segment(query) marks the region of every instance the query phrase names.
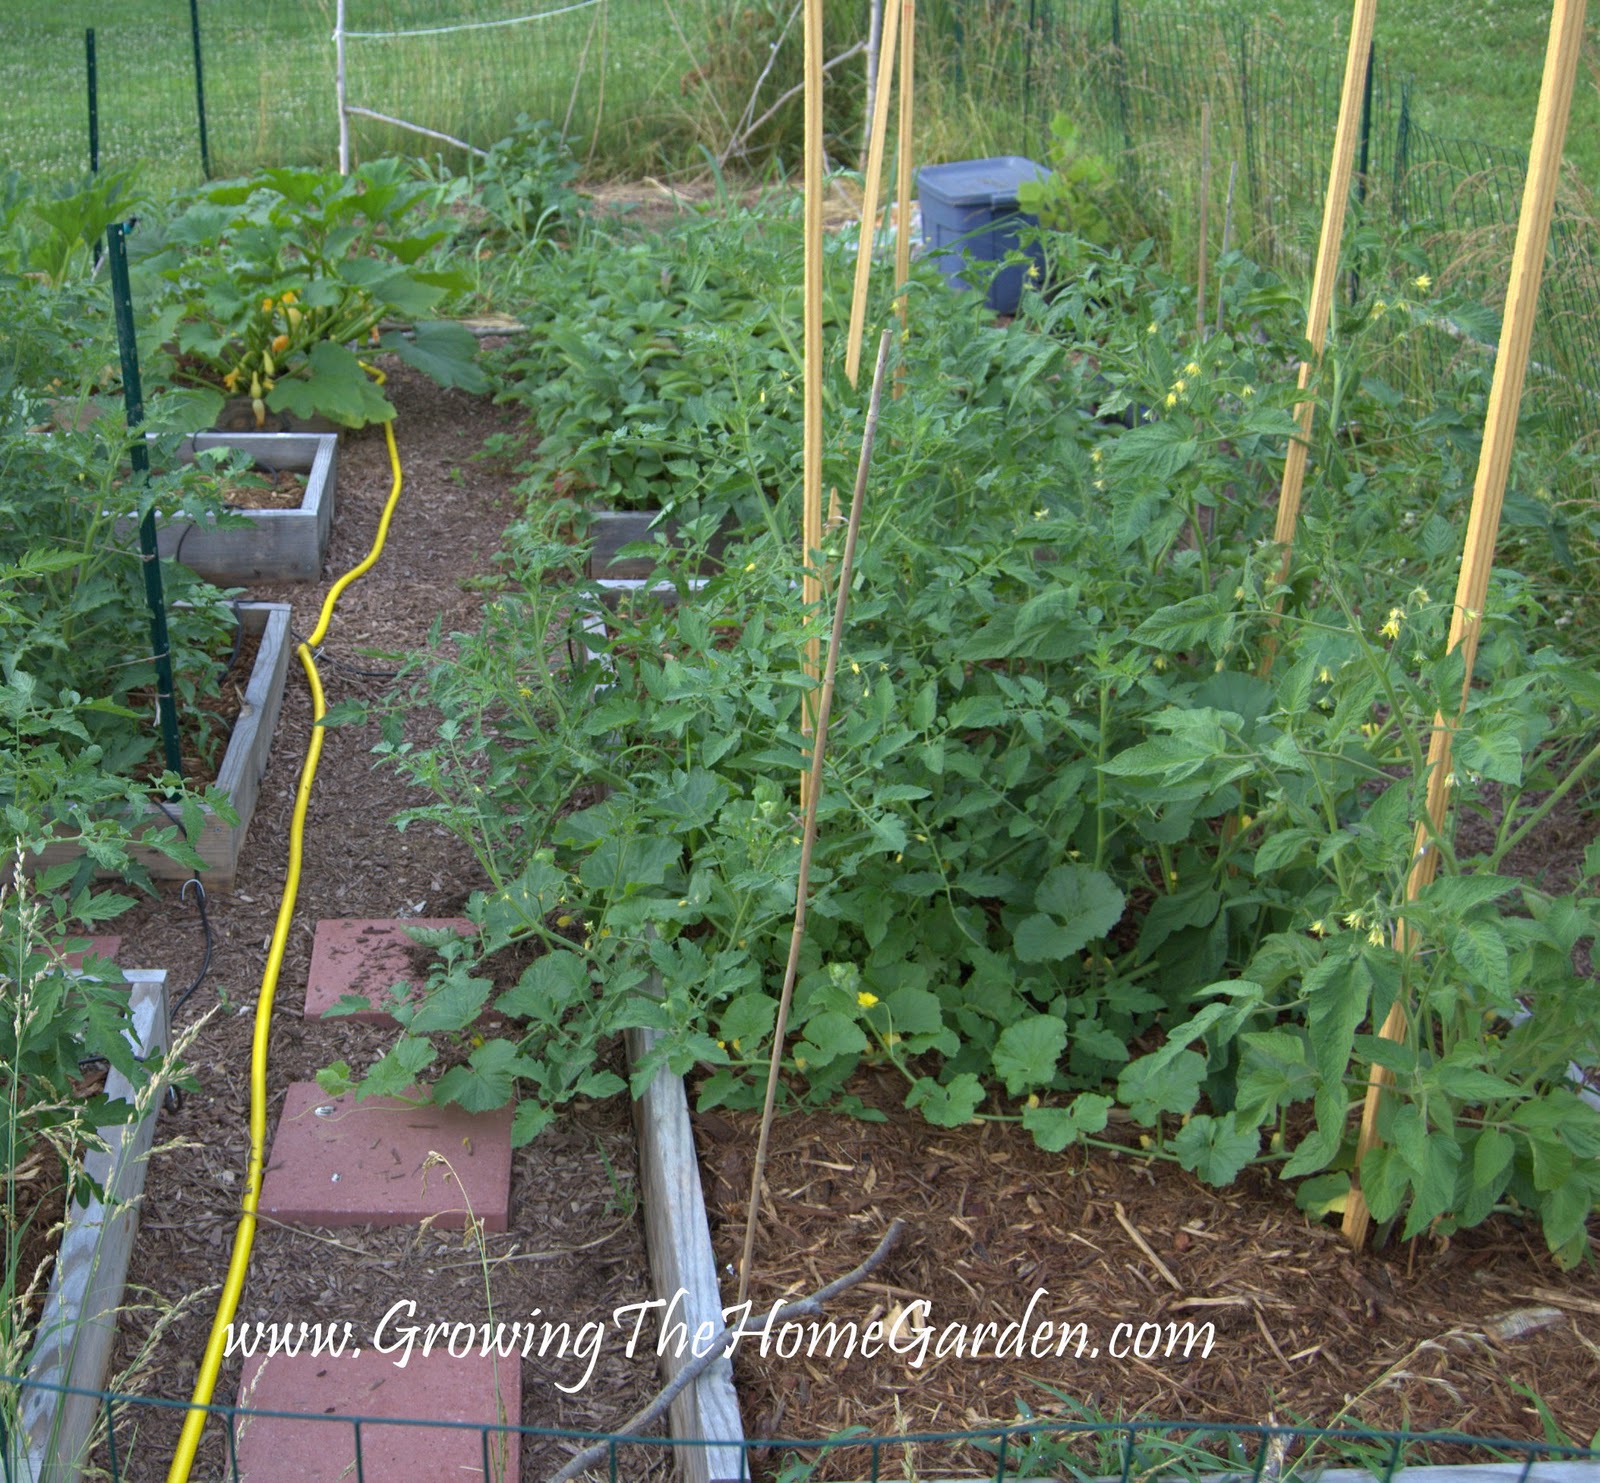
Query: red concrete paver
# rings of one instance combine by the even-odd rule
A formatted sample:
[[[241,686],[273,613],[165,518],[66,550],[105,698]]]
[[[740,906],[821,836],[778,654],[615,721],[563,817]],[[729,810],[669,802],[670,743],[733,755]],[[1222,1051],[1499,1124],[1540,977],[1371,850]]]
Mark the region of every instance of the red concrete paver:
[[[420,988],[422,980],[411,955],[417,946],[407,934],[407,928],[454,928],[465,936],[477,929],[465,918],[420,918],[407,920],[383,919],[328,919],[317,922],[308,975],[304,1015],[309,1019],[320,1018],[346,994],[362,995],[376,1004],[386,1002],[391,986],[403,981]],[[353,1014],[355,1020],[393,1025],[395,1019],[384,1011],[374,1009]]]
[[[473,1114],[455,1106],[416,1105],[399,1099],[371,1097],[357,1103],[353,1093],[331,1099],[313,1082],[289,1085],[264,1176],[259,1207],[262,1213],[284,1222],[330,1226],[410,1224],[435,1215],[441,1227],[462,1228],[469,1210],[490,1232],[508,1229],[512,1108]],[[437,1162],[423,1169],[432,1151],[449,1161],[449,1169]]]
[[[481,1354],[482,1319],[476,1325],[480,1342],[472,1347],[465,1337],[465,1317],[456,1356],[441,1347],[424,1356],[420,1333],[408,1355],[404,1346],[409,1328],[427,1329],[429,1318],[402,1310],[378,1333],[354,1337],[379,1340],[390,1351],[346,1348],[343,1354],[258,1357],[245,1363],[238,1404],[246,1409],[294,1412],[294,1418],[240,1417],[236,1428],[240,1483],[352,1483],[355,1478],[355,1425],[327,1418],[350,1416],[514,1425],[520,1422],[520,1358]],[[519,1478],[519,1439],[515,1433],[488,1432],[489,1467],[486,1474],[483,1430],[370,1424],[360,1426],[362,1474],[369,1483],[511,1483]]]
[[[97,956],[113,961],[120,950],[123,939],[120,935],[96,935],[89,938],[90,948],[85,952],[78,952],[66,955],[65,961],[70,969],[81,970],[86,957]]]

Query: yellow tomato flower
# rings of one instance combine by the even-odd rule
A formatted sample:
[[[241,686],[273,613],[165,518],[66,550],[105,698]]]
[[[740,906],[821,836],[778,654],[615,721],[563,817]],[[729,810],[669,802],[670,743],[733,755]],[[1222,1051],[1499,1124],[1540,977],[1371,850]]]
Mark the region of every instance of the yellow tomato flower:
[[[1432,281],[1430,274],[1422,273],[1413,279],[1413,286],[1420,292],[1426,293],[1431,289]]]

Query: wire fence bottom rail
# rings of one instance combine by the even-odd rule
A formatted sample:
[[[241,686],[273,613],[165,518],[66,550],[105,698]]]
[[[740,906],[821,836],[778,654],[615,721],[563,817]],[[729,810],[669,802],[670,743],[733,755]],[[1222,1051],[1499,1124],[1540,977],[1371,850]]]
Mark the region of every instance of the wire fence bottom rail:
[[[1284,1483],[1294,1476],[1339,1483],[1600,1483],[1600,1449],[1560,1441],[1475,1436],[1464,1433],[1391,1431],[1364,1427],[1213,1423],[1146,1418],[1097,1420],[1074,1416],[1032,1415],[985,1427],[876,1437],[846,1433],[825,1438],[756,1439],[740,1444],[741,1477],[712,1483],[769,1479],[795,1483],[817,1476],[875,1483],[879,1480],[989,1479],[993,1483],[1042,1483],[1046,1479],[1076,1479],[1083,1483],[1142,1483],[1154,1479],[1204,1480],[1208,1483]],[[402,1483],[392,1461],[376,1461],[380,1450],[391,1457],[398,1442],[410,1459],[435,1458],[444,1438],[475,1438],[475,1464],[462,1475],[498,1480],[565,1477],[562,1460],[595,1443],[605,1447],[605,1457],[578,1477],[629,1480],[667,1476],[695,1453],[730,1446],[720,1439],[625,1435],[538,1426],[371,1415],[331,1415],[214,1404],[206,1407],[212,1462],[193,1473],[209,1483],[248,1483],[249,1472],[241,1470],[241,1441],[251,1424],[272,1422],[300,1434],[294,1450],[316,1456],[322,1475],[359,1483]],[[85,1475],[122,1482],[165,1476],[166,1464],[147,1443],[134,1452],[129,1441],[164,1413],[170,1425],[191,1408],[186,1401],[50,1385],[0,1373],[0,1475],[6,1483],[62,1483]],[[23,1395],[30,1390],[95,1397],[101,1414],[100,1434],[87,1458],[51,1458],[46,1441],[22,1435],[15,1422]],[[509,1462],[514,1444],[542,1443],[550,1461],[532,1470]]]

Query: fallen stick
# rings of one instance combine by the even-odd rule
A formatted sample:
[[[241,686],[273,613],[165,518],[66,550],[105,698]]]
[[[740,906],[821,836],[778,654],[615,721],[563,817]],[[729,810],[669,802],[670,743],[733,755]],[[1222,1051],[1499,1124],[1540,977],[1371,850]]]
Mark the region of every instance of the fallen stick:
[[[675,1397],[724,1357],[740,1339],[765,1330],[781,1313],[786,1321],[820,1313],[825,1303],[862,1282],[887,1259],[905,1230],[906,1222],[896,1217],[874,1251],[854,1269],[802,1299],[776,1307],[762,1319],[747,1318],[731,1329],[725,1326],[711,1341],[708,1350],[683,1367],[667,1385],[622,1424],[613,1436],[578,1453],[545,1483],[569,1483],[587,1468],[606,1457],[616,1438],[636,1437],[666,1412]]]

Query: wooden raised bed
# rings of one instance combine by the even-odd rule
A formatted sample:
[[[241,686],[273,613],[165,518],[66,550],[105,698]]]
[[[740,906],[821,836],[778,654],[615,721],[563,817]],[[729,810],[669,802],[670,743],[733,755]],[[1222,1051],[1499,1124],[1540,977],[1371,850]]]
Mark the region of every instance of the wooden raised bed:
[[[159,1088],[146,1092],[146,1106],[138,1121],[99,1129],[106,1151],[87,1154],[84,1172],[103,1193],[70,1210],[27,1373],[40,1388],[27,1388],[18,1402],[21,1433],[11,1444],[18,1450],[0,1461],[6,1476],[52,1483],[77,1483],[88,1463],[91,1439],[104,1413],[96,1392],[105,1385],[145,1180],[147,1160],[162,1099]],[[131,1005],[130,1040],[139,1059],[164,1056],[170,1044],[165,970],[125,970]],[[133,1102],[136,1094],[124,1076],[113,1068],[108,1074],[106,1092],[111,1099]],[[90,1394],[63,1394],[59,1386]]]
[[[204,826],[196,847],[206,863],[199,877],[208,888],[230,890],[234,883],[238,862],[270,753],[272,737],[282,703],[291,648],[290,606],[277,603],[241,603],[237,608],[246,631],[260,635],[260,645],[235,726],[219,768],[216,785],[227,796],[238,817],[238,824],[229,825],[208,807],[204,808]],[[191,872],[156,849],[134,847],[131,853],[156,879],[188,879]],[[79,851],[72,842],[49,847],[30,861],[36,870],[74,857]],[[172,820],[152,803],[143,818],[151,827],[170,827]]]
[[[723,1311],[684,1083],[663,1068],[632,1106],[639,1145],[641,1195],[654,1291],[689,1333],[715,1332],[723,1322]],[[687,1483],[736,1483],[749,1476],[744,1464],[742,1421],[734,1389],[731,1359],[723,1358],[683,1389],[670,1406],[672,1436],[705,1441],[708,1446],[675,1448],[675,1472]],[[659,1032],[632,1028],[624,1033],[630,1066],[650,1049]],[[662,1382],[670,1382],[693,1357],[692,1351],[680,1356],[669,1350],[661,1356]]]
[[[338,438],[329,432],[213,432],[194,435],[180,446],[179,457],[189,462],[195,451],[213,448],[238,449],[250,455],[257,469],[268,472],[286,471],[305,475],[306,490],[298,509],[240,509],[235,511],[248,525],[161,520],[158,525],[158,550],[161,557],[176,559],[206,579],[226,587],[265,581],[315,581],[320,578],[334,515],[338,461]]]

